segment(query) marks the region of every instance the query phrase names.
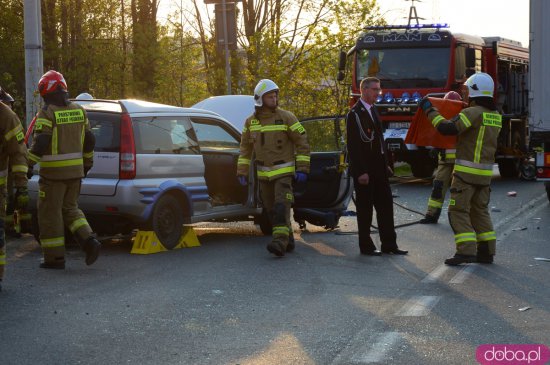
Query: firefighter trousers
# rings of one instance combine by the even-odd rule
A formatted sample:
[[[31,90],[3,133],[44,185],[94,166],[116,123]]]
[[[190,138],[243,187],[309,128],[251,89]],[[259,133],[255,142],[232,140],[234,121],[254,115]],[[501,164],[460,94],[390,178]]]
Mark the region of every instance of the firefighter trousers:
[[[57,180],[51,180],[41,177],[39,181],[38,222],[40,233],[40,241],[42,248],[45,263],[57,263],[64,262],[65,248],[64,227],[66,226],[75,236],[81,244],[92,235],[92,231],[83,213],[78,207],[77,202],[80,193],[81,179]]]
[[[447,191],[451,185],[453,169],[454,169],[454,163],[450,163],[443,161],[439,161],[438,165],[433,182],[432,192],[428,201],[428,207],[426,215],[434,217],[439,218],[443,205]]]
[[[272,225],[272,233],[273,241],[277,241],[281,243],[285,249],[288,244],[292,229],[290,219],[290,212],[293,201],[292,180],[292,176],[286,176],[270,181],[264,180],[260,180],[260,193],[264,207],[268,212]]]
[[[451,199],[449,205],[449,218],[450,224],[454,232],[454,236],[456,248],[456,254],[473,256],[481,252],[480,246],[488,247],[488,254],[494,255],[496,247],[496,236],[491,219],[488,208],[490,197],[490,186],[486,185],[475,185],[467,183],[459,178],[455,176],[452,181],[451,190]]]

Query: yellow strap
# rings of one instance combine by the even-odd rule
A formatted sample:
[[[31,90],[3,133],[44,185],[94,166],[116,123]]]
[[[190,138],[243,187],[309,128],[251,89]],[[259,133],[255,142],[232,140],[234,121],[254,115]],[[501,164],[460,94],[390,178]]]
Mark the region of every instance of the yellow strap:
[[[494,231],[490,231],[482,233],[481,233],[477,235],[477,241],[481,241],[496,240],[496,232]]]
[[[40,240],[41,246],[45,248],[61,247],[64,246],[64,236],[60,236],[62,237],[48,238],[49,239],[41,238]]]
[[[432,121],[432,125],[437,128],[438,125],[444,120],[446,119],[440,115],[437,115]]]
[[[273,170],[269,171],[263,171],[259,170],[257,171],[258,177],[264,177],[271,178],[275,176],[291,173],[295,173],[295,167],[293,166],[289,166],[291,167],[286,167]]]
[[[79,159],[74,159],[58,161],[44,161],[40,162],[40,167],[55,168],[73,166],[83,165],[83,159],[81,158]]]
[[[478,169],[479,168],[468,167],[460,165],[455,164],[454,171],[462,172],[474,175],[485,176],[492,176],[493,173],[492,170]]]
[[[18,134],[22,133],[22,127],[23,126],[19,125],[14,128],[6,133],[5,136],[6,141],[8,141],[15,136],[17,137]],[[21,139],[17,138],[18,141],[21,141],[19,140]]]
[[[436,208],[442,208],[443,204],[442,202],[434,201],[436,200],[429,199],[428,204],[428,206]]]
[[[245,158],[241,157],[239,157],[238,160],[238,165],[250,165],[250,159]]]
[[[290,126],[291,131],[296,131],[301,134],[305,132],[305,129],[300,122],[297,122]]]
[[[461,113],[459,113],[459,115],[460,119],[465,127],[465,128],[469,128],[472,125],[468,118],[467,118],[465,114]]]
[[[296,155],[296,161],[299,162],[310,162],[310,156],[306,155]]]

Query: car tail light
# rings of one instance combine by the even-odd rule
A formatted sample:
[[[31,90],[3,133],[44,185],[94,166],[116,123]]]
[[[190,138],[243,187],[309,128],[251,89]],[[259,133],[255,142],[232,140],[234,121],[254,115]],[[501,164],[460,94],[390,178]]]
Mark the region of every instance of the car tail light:
[[[121,122],[121,129],[120,152],[119,175],[119,179],[133,179],[136,175],[136,154],[134,137],[131,117],[126,113],[122,115]]]

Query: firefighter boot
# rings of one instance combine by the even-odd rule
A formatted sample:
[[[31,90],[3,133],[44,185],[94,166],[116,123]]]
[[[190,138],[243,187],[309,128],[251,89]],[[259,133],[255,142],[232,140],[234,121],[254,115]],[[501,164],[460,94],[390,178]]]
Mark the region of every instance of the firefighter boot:
[[[289,238],[288,243],[286,247],[286,252],[289,253],[294,251],[295,247],[295,241],[294,236],[292,230],[289,235]]]
[[[97,259],[99,255],[101,244],[94,236],[91,236],[84,242],[83,247],[84,252],[85,250],[86,256],[86,260],[85,258],[86,265],[92,265]]]
[[[437,224],[441,211],[441,209],[437,209],[433,214],[428,212],[429,213],[426,213],[425,217],[418,222],[421,224]]]
[[[492,264],[494,255],[490,254],[489,250],[489,246],[487,242],[478,242],[477,248],[476,261],[476,262],[481,263],[488,264]]]
[[[454,256],[445,260],[444,262],[446,265],[455,266],[466,263],[472,263],[476,262],[476,256],[465,255],[459,254],[455,254]]]
[[[50,262],[42,261],[39,266],[41,268],[47,269],[51,269],[64,270],[65,268],[65,261],[64,257],[59,257],[54,259],[54,261]]]
[[[275,255],[275,256],[282,257],[285,255],[286,248],[288,244],[286,246],[284,240],[280,237],[274,237],[272,241],[267,245],[267,250],[271,253]]]

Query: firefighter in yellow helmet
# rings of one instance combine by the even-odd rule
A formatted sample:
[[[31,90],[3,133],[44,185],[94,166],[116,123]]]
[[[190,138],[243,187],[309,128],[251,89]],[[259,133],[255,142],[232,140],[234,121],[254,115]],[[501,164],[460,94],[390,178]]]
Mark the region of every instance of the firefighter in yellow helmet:
[[[427,97],[421,100],[419,106],[427,115],[436,129],[443,135],[457,135],[455,166],[450,190],[451,196],[449,207],[449,220],[454,233],[456,252],[454,256],[445,260],[446,265],[456,265],[473,262],[492,263],[496,247],[496,236],[488,209],[490,194],[490,186],[498,137],[502,124],[502,116],[497,112],[493,97],[494,89],[494,82],[490,75],[483,73],[476,73],[468,78],[465,83],[468,96],[468,106],[450,120],[445,120],[432,105]]]
[[[18,117],[11,109],[13,98],[0,87],[0,291],[3,278],[6,261],[6,246],[5,237],[6,209],[8,192],[6,187],[9,170],[16,190],[15,197],[15,209],[25,209],[28,203],[27,182],[27,150],[24,141],[24,136],[23,129]]]
[[[293,179],[299,183],[305,183],[309,172],[310,162],[310,151],[304,127],[291,112],[278,108],[279,87],[271,80],[264,79],[259,81],[254,91],[255,107],[255,113],[246,119],[241,138],[240,151],[238,162],[237,176],[241,185],[246,185],[253,153],[255,154],[256,169],[260,187],[260,193],[263,205],[267,211],[272,225],[272,240],[267,246],[268,251],[277,256],[283,256],[294,249],[294,242],[290,218],[290,210],[294,199],[292,185]]]
[[[81,180],[92,166],[95,140],[90,128],[86,113],[82,107],[68,100],[67,85],[61,73],[51,70],[42,76],[39,82],[38,89],[46,105],[36,115],[32,144],[28,154],[30,167],[38,163],[40,167],[39,174],[38,221],[42,249],[44,258],[39,267],[51,269],[65,269],[65,249],[64,226],[68,227],[75,236],[86,254],[86,265],[92,265],[98,257],[101,244],[95,237],[82,211],[78,209],[77,200],[80,192]]]
[[[439,157],[438,161],[438,165],[433,182],[432,192],[428,201],[428,207],[424,218],[420,220],[420,224],[433,224],[437,223],[440,215],[447,191],[450,187],[456,154],[456,148],[450,149],[438,149],[437,153]],[[450,91],[444,95],[444,99],[462,101],[460,94],[455,91]]]

